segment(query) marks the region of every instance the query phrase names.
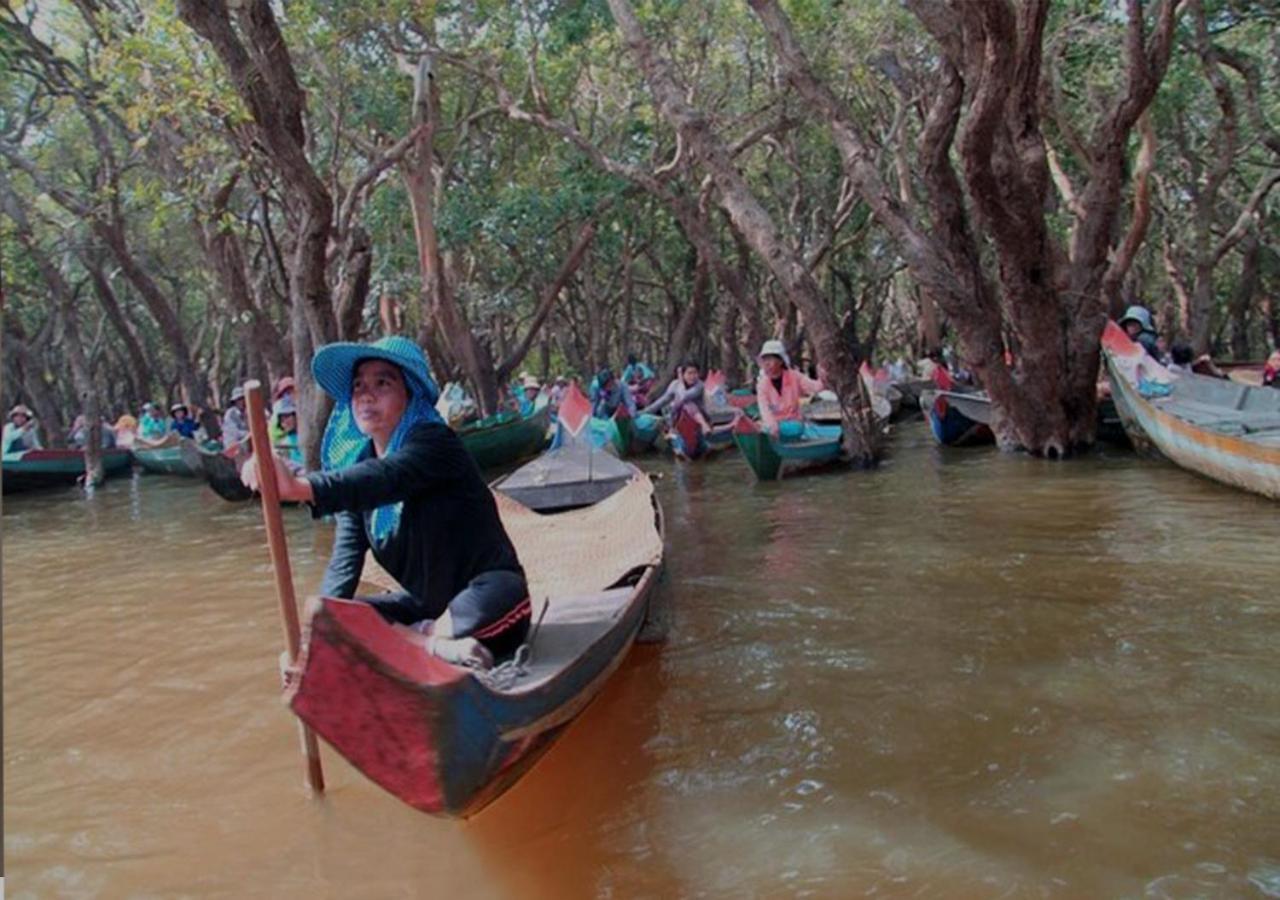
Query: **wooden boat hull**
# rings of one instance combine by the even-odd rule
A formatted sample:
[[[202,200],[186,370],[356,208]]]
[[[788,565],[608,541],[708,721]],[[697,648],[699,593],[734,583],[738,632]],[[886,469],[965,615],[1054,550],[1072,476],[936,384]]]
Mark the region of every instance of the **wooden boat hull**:
[[[808,425],[817,438],[798,441],[780,441],[765,433],[750,418],[742,417],[735,425],[733,432],[734,441],[758,481],[771,481],[781,478],[785,468],[797,468],[829,464],[838,460],[841,452],[841,429],[837,426]]]
[[[195,442],[190,439],[183,439],[167,446],[155,447],[135,447],[133,451],[134,457],[140,467],[151,474],[163,474],[194,478],[203,477],[203,468],[192,468],[189,449],[184,455],[184,447],[188,444],[195,446]]]
[[[294,712],[367,777],[414,808],[433,814],[466,817],[479,811],[521,777],[592,700],[624,660],[644,620],[661,565],[659,549],[658,562],[633,569],[608,591],[620,600],[609,605],[610,619],[596,619],[591,639],[566,665],[522,688],[494,686],[473,670],[454,666],[428,654],[366,604],[328,598],[311,601],[299,665],[303,673],[284,698]],[[662,529],[661,511],[649,489],[649,499],[660,548]],[[541,641],[555,642],[555,634],[547,630],[532,640],[535,661]],[[542,628],[574,628],[572,615],[553,625],[550,615]],[[570,610],[574,601],[553,597],[550,604],[565,603]]]
[[[1151,369],[1152,374],[1165,377],[1157,362],[1137,356],[1142,353],[1115,324],[1109,322],[1103,338],[1104,355],[1118,413],[1136,448],[1159,453],[1182,467],[1217,481],[1275,499],[1280,499],[1280,426],[1249,437],[1198,426],[1143,396],[1132,374],[1136,361]],[[1271,391],[1275,389],[1236,384],[1239,391]],[[1280,420],[1280,397],[1273,406]],[[1224,406],[1224,419],[1236,410]]]
[[[927,390],[921,393],[920,405],[928,419],[932,435],[942,446],[954,447],[977,446],[994,443],[994,434],[988,422],[979,420],[962,410],[962,401],[950,391]]]
[[[482,469],[504,466],[536,455],[545,446],[550,414],[548,407],[544,406],[527,415],[489,425],[464,429],[459,433],[465,447]]]
[[[86,474],[83,452],[74,450],[42,449],[9,455],[3,460],[3,493],[8,494],[76,484]],[[119,448],[102,450],[102,459],[105,476],[109,478],[129,471],[131,464],[130,450]]]
[[[199,450],[199,461],[205,478],[213,491],[220,497],[230,502],[243,502],[254,498],[254,493],[241,482],[239,466],[236,460],[226,455],[225,451],[203,449]]]

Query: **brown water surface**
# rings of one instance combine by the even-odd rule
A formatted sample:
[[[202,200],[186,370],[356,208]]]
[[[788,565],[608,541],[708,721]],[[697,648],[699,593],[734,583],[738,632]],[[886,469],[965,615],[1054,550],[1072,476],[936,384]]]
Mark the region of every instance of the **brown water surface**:
[[[277,700],[280,633],[258,507],[227,504],[193,482],[153,476],[111,482],[88,501],[73,492],[7,497],[3,501],[5,853],[8,896],[621,897],[656,896],[1103,897],[1280,896],[1280,625],[1275,504],[1121,452],[1059,465],[990,451],[942,452],[917,424],[904,427],[882,471],[815,476],[754,487],[740,458],[682,467],[653,458],[669,526],[666,588],[676,627],[666,645],[640,648],[555,748],[507,795],[467,824],[432,819],[403,806],[325,751],[330,792],[320,801],[305,794],[294,722]],[[299,589],[315,588],[331,533],[294,509],[286,513]]]

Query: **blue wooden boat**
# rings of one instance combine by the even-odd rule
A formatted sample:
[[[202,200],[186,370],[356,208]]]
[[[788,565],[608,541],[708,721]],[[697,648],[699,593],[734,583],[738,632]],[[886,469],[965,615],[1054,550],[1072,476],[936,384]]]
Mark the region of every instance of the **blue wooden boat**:
[[[949,372],[945,368],[937,367],[934,376],[935,389],[921,391],[919,403],[929,422],[932,434],[941,445],[951,447],[974,446],[994,443],[994,434],[991,428],[991,403],[986,393],[955,384]]]
[[[842,432],[840,426],[825,426],[805,422],[803,436],[796,440],[781,440],[764,432],[754,420],[744,415],[737,419],[733,428],[734,441],[758,480],[765,481],[779,479],[788,463],[791,468],[815,466],[834,462],[840,458]]]
[[[294,712],[363,774],[412,807],[432,814],[466,817],[478,812],[524,774],[592,700],[624,660],[643,623],[663,559],[663,515],[648,477],[629,466],[634,475],[597,504],[549,516],[536,512],[498,491],[494,493],[502,520],[519,553],[529,581],[535,623],[528,642],[513,660],[488,673],[453,665],[425,652],[420,634],[386,623],[371,605],[322,597],[309,604],[297,677],[284,699]],[[384,589],[397,587],[386,575],[369,577],[370,558],[365,577]]]
[[[33,449],[17,453],[5,454],[3,458],[3,490],[5,494],[76,484],[85,475],[85,464],[83,452],[79,450],[61,449]],[[129,472],[131,465],[130,451],[122,448],[102,449],[102,460],[105,478]]]

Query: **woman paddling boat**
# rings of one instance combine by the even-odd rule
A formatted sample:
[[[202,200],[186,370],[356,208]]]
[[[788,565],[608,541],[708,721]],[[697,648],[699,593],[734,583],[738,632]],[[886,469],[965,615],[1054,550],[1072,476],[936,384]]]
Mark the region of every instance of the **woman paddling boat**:
[[[330,597],[352,598],[368,552],[405,590],[359,599],[373,606],[384,619],[414,629],[427,651],[448,661],[485,668],[515,651],[528,634],[530,606],[523,568],[498,516],[495,501],[458,436],[442,421],[434,406],[439,394],[422,351],[410,340],[394,335],[371,344],[337,343],[321,348],[311,364],[317,383],[336,400],[322,443],[323,471],[296,477],[282,460],[274,458],[281,499],[310,503],[316,516],[333,513],[337,520],[334,548],[320,592]],[[257,489],[257,465],[244,466],[245,485]]]

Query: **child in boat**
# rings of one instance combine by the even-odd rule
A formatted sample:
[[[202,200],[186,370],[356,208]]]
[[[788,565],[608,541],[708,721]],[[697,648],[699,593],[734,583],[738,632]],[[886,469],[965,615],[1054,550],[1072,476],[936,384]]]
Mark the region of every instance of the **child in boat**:
[[[17,404],[10,410],[8,422],[4,425],[3,436],[0,440],[4,454],[25,452],[26,450],[42,448],[36,421],[30,409],[22,404]]]
[[[609,367],[600,370],[591,388],[592,417],[604,419],[611,418],[620,406],[624,405],[634,419],[636,412],[636,405],[633,395],[625,383],[617,380]]]
[[[187,406],[182,403],[176,403],[171,406],[170,411],[173,417],[169,428],[184,438],[194,438],[198,425],[194,419],[190,418]]]
[[[422,351],[409,339],[393,335],[371,344],[337,343],[321,348],[312,362],[316,382],[336,400],[322,443],[323,471],[297,477],[278,459],[275,466],[282,499],[310,503],[315,517],[332,513],[337,521],[334,548],[320,592],[329,596],[351,599],[358,584],[367,550],[406,590],[360,599],[373,605],[384,618],[424,634],[427,651],[453,663],[485,667],[517,650],[528,634],[531,608],[523,569],[498,514],[496,503],[470,454],[433,408],[439,394]],[[246,465],[242,476],[247,486],[257,489],[256,465]]]
[[[1119,323],[1131,340],[1137,341],[1153,359],[1160,360],[1162,356],[1152,316],[1149,310],[1140,305],[1132,305],[1125,312]]]
[[[792,367],[782,340],[765,340],[758,357],[761,369],[756,388],[761,424],[765,431],[783,440],[796,440],[803,438],[805,425],[800,407],[801,397],[814,395],[825,388],[823,382],[806,376]]]

